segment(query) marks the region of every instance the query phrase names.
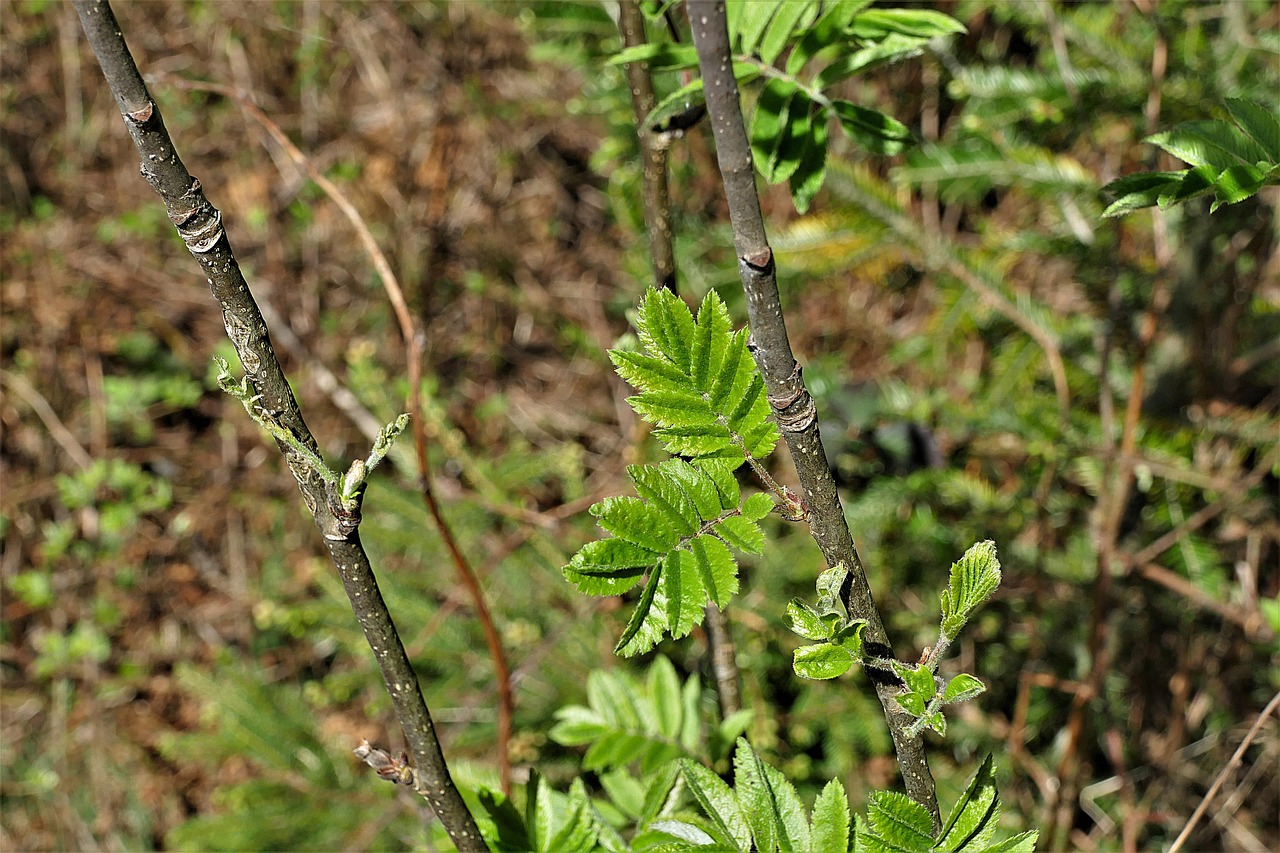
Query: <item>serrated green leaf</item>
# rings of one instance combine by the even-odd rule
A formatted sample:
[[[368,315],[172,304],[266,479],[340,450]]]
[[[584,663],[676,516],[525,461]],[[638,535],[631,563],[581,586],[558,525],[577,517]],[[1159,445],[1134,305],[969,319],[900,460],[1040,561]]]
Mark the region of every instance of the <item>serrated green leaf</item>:
[[[680,769],[678,763],[672,762],[660,768],[651,778],[645,792],[644,803],[640,817],[637,822],[637,826],[645,826],[651,823],[656,817],[664,812],[673,797],[673,789],[680,777]]]
[[[663,565],[665,602],[666,629],[674,639],[686,636],[703,617],[708,591],[701,581],[697,557],[687,550],[677,550],[668,555]],[[730,556],[730,571],[737,569]]]
[[[807,853],[810,845],[810,826],[802,803],[794,786],[781,771],[764,763],[757,756],[756,760],[769,786],[776,809],[775,816],[779,847],[782,853]]]
[[[1161,208],[1165,208],[1211,192],[1219,174],[1219,170],[1215,166],[1205,165],[1193,167],[1183,174],[1181,181],[1158,199],[1158,203]]]
[[[983,848],[979,853],[1034,853],[1036,844],[1038,840],[1038,831],[1033,830],[1025,832],[999,843]]]
[[[1235,98],[1228,98],[1225,103],[1232,117],[1249,136],[1265,153],[1270,163],[1280,163],[1280,120],[1273,111],[1251,101]]]
[[[620,539],[655,553],[663,553],[675,547],[680,539],[679,533],[651,511],[647,503],[639,498],[627,496],[607,498],[591,507],[591,513],[603,529]]]
[[[878,791],[871,794],[866,813],[867,834],[881,845],[880,850],[885,847],[903,853],[929,853],[932,849],[932,820],[926,808],[899,792]],[[874,845],[869,849],[877,849]]]
[[[555,822],[561,826],[552,837],[544,849],[558,853],[585,853],[594,849],[598,838],[584,784],[581,778],[575,778],[571,786],[565,807]]]
[[[970,547],[958,562],[953,564],[950,571],[949,587],[942,595],[942,613],[941,634],[947,643],[953,640],[976,608],[994,592],[1001,582],[1001,573],[994,542],[986,540]]]
[[[1186,172],[1162,172],[1140,173],[1124,176],[1104,186],[1103,191],[1116,196],[1116,200],[1105,209],[1102,215],[1107,218],[1119,216],[1137,209],[1153,206],[1157,204],[1160,198],[1180,183]]]
[[[688,552],[678,550],[677,555],[688,554],[707,598],[723,609],[738,591],[737,565],[725,544],[718,539],[710,536],[701,536],[691,541]]]
[[[674,667],[667,657],[659,655],[650,667],[648,674],[648,692],[653,713],[653,719],[657,732],[674,742],[678,739],[683,729],[683,711],[681,686]]]
[[[849,849],[850,815],[846,792],[839,780],[831,779],[816,799],[812,812],[810,850],[814,853],[823,853],[827,851],[838,851],[842,853]]]
[[[791,631],[808,640],[827,640],[831,635],[830,626],[822,620],[816,611],[801,599],[795,598],[789,602],[787,610]]]
[[[899,153],[914,142],[914,137],[908,128],[900,122],[882,113],[856,105],[848,101],[834,100],[832,105],[841,127],[853,140],[867,149],[881,154],[890,155]]]
[[[774,811],[775,805],[770,791],[758,768],[758,760],[744,738],[738,738],[733,759],[735,774],[734,790],[742,812],[749,826],[757,850],[774,850],[777,839]]]
[[[841,676],[853,666],[854,660],[846,649],[828,642],[798,647],[793,654],[793,669],[799,677],[817,680],[827,680]]]
[[[1237,164],[1253,165],[1267,159],[1267,153],[1255,142],[1234,126],[1221,121],[1210,120],[1181,123],[1172,129],[1152,135],[1145,140],[1156,145],[1193,166],[1211,166],[1219,172]]]
[[[994,830],[999,809],[998,794],[995,784],[993,757],[989,754],[979,768],[963,794],[950,813],[936,844],[936,849],[947,852],[964,850],[970,843],[984,834],[989,837],[990,831]]]
[[[1234,204],[1249,198],[1256,194],[1265,183],[1265,174],[1253,166],[1243,165],[1230,166],[1218,176],[1214,186],[1215,201],[1211,208],[1211,213],[1223,204]]]
[[[742,505],[742,516],[748,520],[757,521],[766,517],[775,508],[776,504],[772,496],[762,492],[751,495]]]
[[[942,692],[942,700],[944,704],[953,704],[969,700],[985,692],[986,687],[979,679],[966,673],[961,673],[950,680]]]
[[[730,787],[713,772],[701,764],[685,759],[680,762],[681,771],[688,788],[707,816],[726,840],[732,840],[742,850],[750,850],[751,833],[738,801]]]
[[[762,553],[765,540],[763,532],[755,522],[743,516],[734,516],[725,519],[714,526],[714,532],[720,539],[740,552],[754,554]]]
[[[665,613],[661,608],[655,610],[654,606],[661,578],[660,564],[651,571],[636,607],[621,637],[615,647],[615,654],[626,656],[646,651],[657,643],[666,627],[665,619],[651,619],[651,615]]]

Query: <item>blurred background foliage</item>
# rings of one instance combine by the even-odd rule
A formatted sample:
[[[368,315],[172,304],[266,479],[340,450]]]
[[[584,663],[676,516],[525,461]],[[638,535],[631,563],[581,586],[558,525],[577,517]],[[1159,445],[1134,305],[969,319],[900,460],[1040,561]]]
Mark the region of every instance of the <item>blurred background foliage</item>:
[[[793,341],[816,395],[850,520],[901,659],[913,659],[930,639],[947,566],[979,538],[998,542],[1006,582],[956,652],[991,691],[961,710],[932,758],[944,802],[951,802],[986,750],[999,754],[1008,826],[1042,828],[1042,845],[1078,849],[1147,849],[1169,844],[1280,682],[1280,500],[1276,472],[1280,374],[1280,270],[1276,189],[1208,216],[1206,203],[1103,222],[1101,185],[1137,169],[1183,167],[1141,139],[1179,121],[1220,116],[1227,96],[1279,106],[1280,12],[1260,2],[984,3],[938,3],[969,29],[923,56],[849,84],[841,96],[897,117],[923,140],[904,156],[870,159],[833,138],[826,186],[800,218],[783,186],[764,190]],[[348,753],[361,737],[398,749],[395,719],[361,635],[279,456],[208,376],[211,355],[231,356],[213,302],[151,193],[69,5],[24,1],[4,6],[0,66],[2,333],[0,845],[7,849],[392,849],[442,845],[443,834],[421,826],[422,803],[379,782]],[[249,94],[357,205],[398,273],[427,332],[429,434],[446,515],[480,574],[513,665],[517,706],[512,757],[566,791],[583,753],[552,738],[558,708],[583,704],[593,670],[644,671],[610,654],[627,609],[573,595],[557,569],[593,532],[586,506],[624,488],[624,465],[655,456],[605,359],[648,277],[633,119],[621,69],[603,66],[619,42],[604,6],[583,3],[429,2],[394,4],[121,3],[116,10],[184,158],[220,209],[324,453],[335,461],[364,454],[358,409],[386,422],[404,406],[403,347],[370,265],[343,217],[228,98],[166,86],[178,78],[223,82]],[[888,734],[865,677],[823,684],[796,680],[779,602],[810,593],[822,560],[804,530],[774,520],[770,548],[745,564],[743,595],[730,611],[753,744],[811,796],[837,775],[859,807],[869,790],[896,784]],[[398,450],[368,490],[363,531],[460,782],[493,784],[494,691],[481,633],[414,487],[411,461]],[[673,198],[682,293],[694,300],[713,287],[744,317],[709,134],[701,126],[672,147]],[[1280,845],[1280,732],[1271,721],[1192,842],[1195,849],[1271,850]],[[703,637],[661,647],[682,680],[699,674],[704,749],[715,752],[717,716]],[[592,794],[639,783],[588,772]],[[1059,351],[1066,385],[1054,381],[1044,342]]]

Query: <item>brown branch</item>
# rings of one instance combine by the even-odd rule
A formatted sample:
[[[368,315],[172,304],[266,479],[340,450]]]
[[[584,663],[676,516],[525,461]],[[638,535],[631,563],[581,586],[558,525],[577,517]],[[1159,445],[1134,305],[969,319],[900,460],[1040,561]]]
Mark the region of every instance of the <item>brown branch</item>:
[[[1245,751],[1261,730],[1264,724],[1280,707],[1280,693],[1277,693],[1259,715],[1237,749],[1196,808],[1186,825],[1169,849],[1169,853],[1177,853],[1183,846],[1196,825],[1202,817],[1230,773],[1241,763]]]
[[[74,0],[75,9],[140,155],[142,175],[161,197],[171,221],[203,270],[223,314],[226,328],[264,411],[318,457],[318,444],[308,429],[269,340],[267,328],[235,258],[221,223],[221,216],[183,164],[123,38],[107,0]],[[472,816],[452,780],[416,676],[378,588],[376,579],[358,534],[359,504],[354,511],[345,510],[337,494],[341,484],[327,482],[304,455],[277,441],[338,570],[356,616],[379,665],[417,767],[417,790],[428,800],[459,850],[480,851],[487,849]]]
[[[460,578],[472,600],[494,666],[497,685],[497,757],[501,787],[505,795],[511,795],[510,741],[513,699],[510,683],[510,672],[500,638],[475,573],[459,546],[453,531],[444,517],[433,489],[421,399],[421,372],[423,336],[417,329],[397,278],[363,218],[353,204],[256,104],[248,95],[229,86],[173,79],[176,88],[215,93],[236,101],[247,114],[261,125],[291,159],[340,209],[354,228],[377,273],[395,313],[405,343],[409,388],[408,411],[415,416],[410,421],[418,469],[418,487]]]
[[[676,290],[676,277],[671,216],[668,188],[667,150],[645,121],[657,102],[647,61],[626,64],[626,75],[635,117],[641,154],[644,209],[651,264],[656,288]],[[643,14],[639,0],[619,0],[619,25],[623,46],[630,47],[646,43]]]
[[[774,257],[767,239],[756,188],[752,157],[743,119],[737,83],[731,70],[730,47],[723,0],[689,0],[687,5],[730,216],[740,274],[746,294],[754,355],[764,376],[768,397],[799,476],[812,534],[829,566],[843,565],[850,572],[844,598],[851,617],[866,620],[866,649],[877,657],[892,658],[893,653],[861,561],[848,528],[818,428],[815,403],[803,383],[801,368],[792,354],[778,294]],[[908,737],[906,730],[912,719],[893,699],[901,688],[892,679],[873,678],[894,742],[907,793],[930,812],[936,830],[942,828],[935,787],[920,736]]]

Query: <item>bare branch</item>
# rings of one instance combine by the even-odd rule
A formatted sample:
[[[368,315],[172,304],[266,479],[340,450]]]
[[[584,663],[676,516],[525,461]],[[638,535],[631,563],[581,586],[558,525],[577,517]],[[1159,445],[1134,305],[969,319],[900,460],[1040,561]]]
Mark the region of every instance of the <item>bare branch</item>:
[[[306,425],[271,345],[264,320],[237,263],[221,222],[221,213],[206,199],[199,181],[191,176],[182,162],[124,40],[107,0],[74,0],[77,13],[141,157],[141,174],[161,197],[171,221],[205,273],[212,292],[221,307],[228,332],[266,416],[292,434],[309,455],[277,441],[338,570],[356,616],[379,665],[416,764],[416,789],[428,800],[459,850],[480,851],[487,849],[472,816],[453,783],[417,679],[384,602],[358,534],[359,504],[352,510],[344,507],[339,494],[341,482],[326,481],[313,462],[319,447]]]

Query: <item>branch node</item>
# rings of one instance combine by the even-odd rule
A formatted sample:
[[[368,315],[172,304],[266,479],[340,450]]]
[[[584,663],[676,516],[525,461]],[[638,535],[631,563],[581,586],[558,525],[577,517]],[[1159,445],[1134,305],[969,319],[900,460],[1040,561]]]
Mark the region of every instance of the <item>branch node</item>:
[[[125,113],[126,117],[136,124],[140,125],[144,124],[150,120],[154,113],[154,103],[149,100],[142,108]]]
[[[740,259],[743,263],[758,271],[765,271],[771,266],[773,258],[771,248],[767,246],[761,250],[743,255]]]

